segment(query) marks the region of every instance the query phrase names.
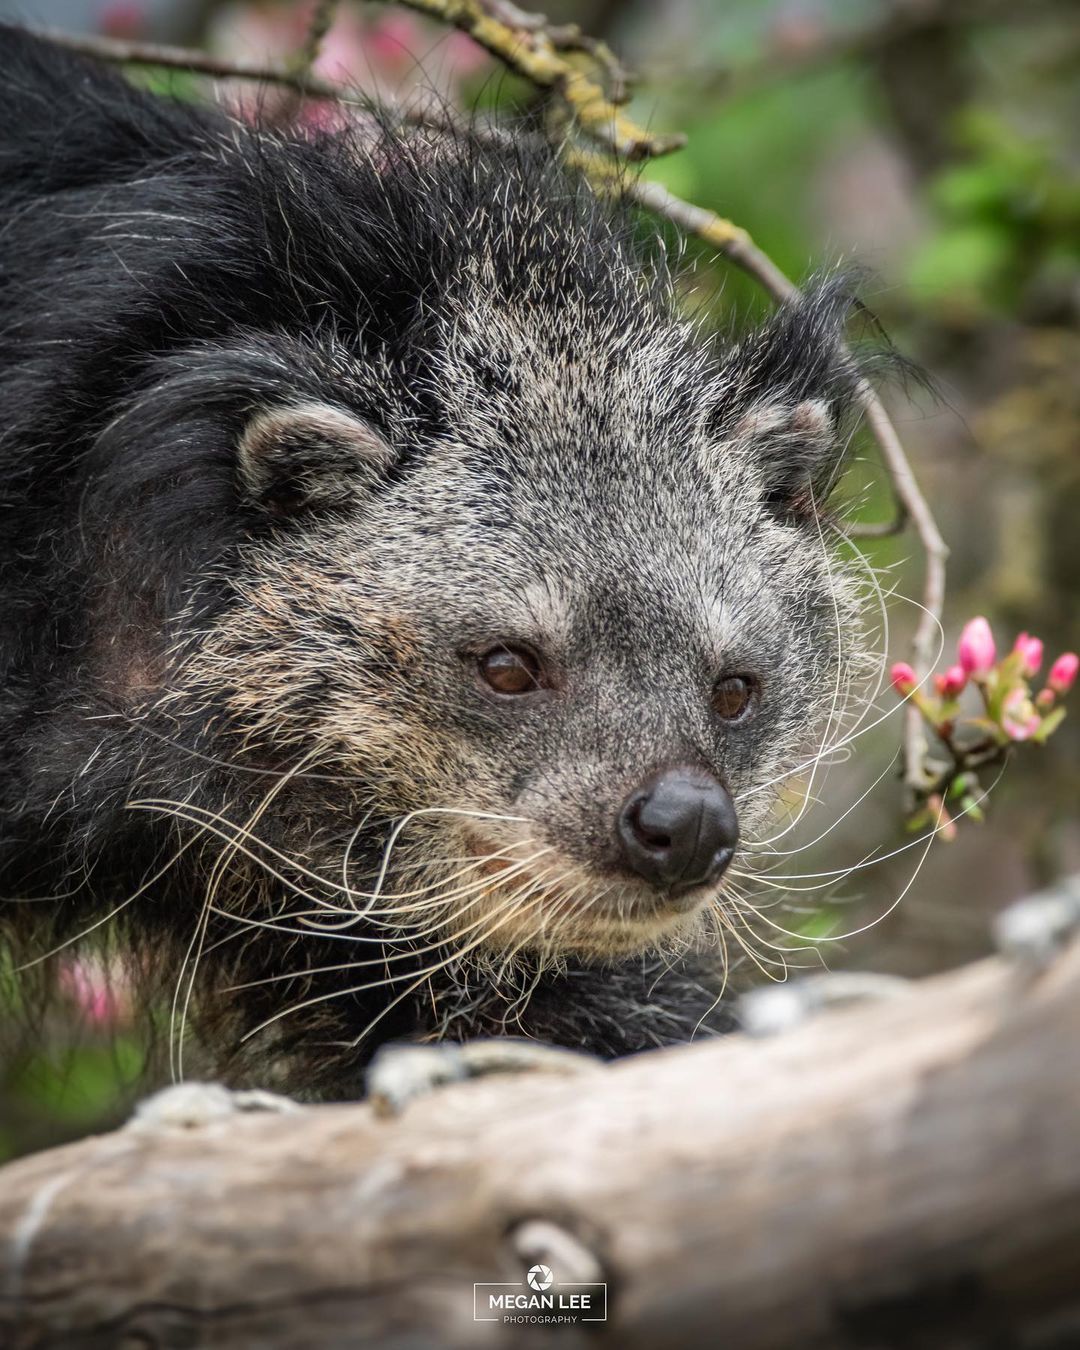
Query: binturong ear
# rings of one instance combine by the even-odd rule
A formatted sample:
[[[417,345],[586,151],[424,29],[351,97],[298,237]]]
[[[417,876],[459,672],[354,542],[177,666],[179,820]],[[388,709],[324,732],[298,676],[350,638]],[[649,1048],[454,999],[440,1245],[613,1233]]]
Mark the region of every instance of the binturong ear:
[[[274,517],[290,517],[323,509],[344,509],[365,496],[390,466],[393,456],[390,447],[367,423],[350,413],[323,402],[305,402],[271,408],[256,414],[244,428],[237,449],[239,479],[246,494]]]
[[[773,403],[759,404],[743,415],[735,429],[736,442],[745,448],[757,471],[765,506],[781,519],[811,519],[822,509],[832,489],[840,464],[839,428],[833,405],[825,399],[808,398],[793,404]]]
[[[734,347],[719,371],[713,427],[717,440],[729,443],[759,482],[765,504],[778,518],[790,521],[810,520],[823,510],[843,466],[844,451],[868,361],[877,366],[876,348],[856,354],[845,340],[847,318],[853,305],[852,277],[839,274],[811,284],[803,296],[778,308],[763,326]]]

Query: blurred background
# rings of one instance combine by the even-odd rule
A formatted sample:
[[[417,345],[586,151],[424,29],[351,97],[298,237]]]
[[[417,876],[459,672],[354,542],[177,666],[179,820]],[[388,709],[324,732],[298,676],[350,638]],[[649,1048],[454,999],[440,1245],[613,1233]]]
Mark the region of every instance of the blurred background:
[[[1074,0],[782,0],[598,0],[590,4],[544,0],[544,13],[607,40],[640,76],[630,111],[650,128],[688,132],[688,147],[644,170],[681,195],[743,225],[779,266],[796,279],[838,263],[868,269],[863,298],[900,350],[928,373],[932,387],[884,391],[912,461],[952,550],[945,629],[950,649],[965,618],[986,613],[1002,647],[1024,629],[1045,639],[1048,657],[1080,647],[1080,11]],[[827,963],[924,976],[988,953],[990,917],[1006,902],[1080,867],[1080,711],[1043,747],[1022,747],[995,788],[984,825],[962,822],[956,841],[925,845],[905,830],[895,764],[901,718],[887,687],[870,727],[814,787],[818,803],[784,845],[809,845],[780,870],[805,877],[790,909],[767,911],[783,928],[820,939]],[[64,1003],[50,1014],[45,1032],[0,1066],[0,1158],[113,1123],[127,1111],[144,1057],[120,980],[82,956],[65,967]],[[497,68],[471,40],[394,6],[340,3],[317,72],[401,99],[430,84],[462,106],[527,107],[535,91]],[[35,26],[197,46],[245,60],[285,60],[300,48],[311,13],[305,5],[207,0],[0,0],[0,15]],[[686,304],[737,328],[768,304],[753,284],[697,243],[687,248]],[[889,658],[906,658],[922,571],[916,540],[906,533],[863,545],[896,597],[889,602]],[[864,519],[884,519],[891,507],[867,440],[849,483]],[[192,98],[215,92],[208,80],[141,70],[136,77]],[[238,102],[255,96],[251,86],[217,87],[217,94]],[[14,980],[0,1017],[20,1018]],[[795,950],[786,961],[820,968],[820,957]]]

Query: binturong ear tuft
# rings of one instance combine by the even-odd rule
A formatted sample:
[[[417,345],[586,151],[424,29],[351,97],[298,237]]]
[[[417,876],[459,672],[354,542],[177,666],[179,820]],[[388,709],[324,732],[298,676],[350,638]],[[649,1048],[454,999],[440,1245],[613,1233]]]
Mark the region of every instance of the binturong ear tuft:
[[[352,414],[323,402],[307,402],[270,408],[255,415],[243,431],[237,449],[239,478],[247,495],[276,517],[290,517],[311,511],[346,508],[366,495],[390,465],[393,457],[390,447],[367,423]]]
[[[761,486],[766,505],[780,519],[795,522],[812,518],[824,508],[842,468],[848,433],[853,425],[863,379],[879,365],[879,346],[854,348],[846,338],[848,317],[853,307],[853,277],[838,273],[810,285],[802,296],[779,307],[762,326],[730,350],[718,373],[712,431],[717,440],[741,451]]]
[[[833,405],[822,399],[804,399],[792,405],[773,403],[759,404],[743,416],[735,430],[735,440],[746,448],[758,471],[765,505],[781,519],[811,519],[822,508],[831,491],[840,460],[839,433]]]

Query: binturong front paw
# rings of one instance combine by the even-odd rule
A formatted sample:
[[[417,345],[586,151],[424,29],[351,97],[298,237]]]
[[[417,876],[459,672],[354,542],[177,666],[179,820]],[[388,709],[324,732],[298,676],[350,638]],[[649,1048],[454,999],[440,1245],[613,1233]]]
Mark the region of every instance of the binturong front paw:
[[[491,1074],[534,1072],[572,1075],[600,1067],[601,1061],[592,1055],[536,1041],[506,1038],[485,1038],[462,1043],[419,1044],[399,1043],[383,1046],[375,1055],[366,1073],[367,1095],[377,1115],[388,1116],[398,1115],[410,1101],[443,1085]]]
[[[168,1129],[197,1129],[218,1123],[239,1113],[248,1114],[262,1112],[280,1114],[296,1112],[303,1108],[290,1098],[257,1089],[233,1090],[218,1082],[186,1082],[164,1087],[139,1103],[125,1128],[139,1130]]]

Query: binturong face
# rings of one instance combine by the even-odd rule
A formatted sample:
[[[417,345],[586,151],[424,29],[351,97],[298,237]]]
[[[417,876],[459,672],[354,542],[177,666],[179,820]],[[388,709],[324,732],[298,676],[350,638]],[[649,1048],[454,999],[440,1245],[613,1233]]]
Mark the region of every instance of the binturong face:
[[[837,529],[823,508],[841,456],[841,418],[850,380],[838,351],[836,295],[822,293],[734,349],[714,353],[676,320],[584,325],[580,313],[499,300],[457,307],[453,321],[425,334],[427,382],[439,392],[439,416],[418,427],[398,375],[334,353],[334,382],[322,375],[252,413],[236,441],[240,489],[264,524],[240,550],[227,606],[184,659],[181,697],[225,698],[219,735],[304,783],[301,809],[286,787],[269,804],[283,852],[338,883],[331,908],[415,937],[506,959],[515,952],[600,959],[663,947],[736,920],[739,858],[765,836],[778,796],[837,717],[858,657],[857,587],[836,558]]]

